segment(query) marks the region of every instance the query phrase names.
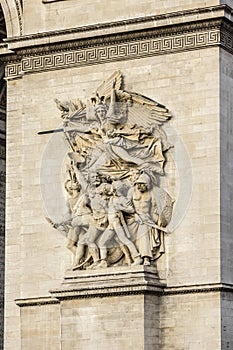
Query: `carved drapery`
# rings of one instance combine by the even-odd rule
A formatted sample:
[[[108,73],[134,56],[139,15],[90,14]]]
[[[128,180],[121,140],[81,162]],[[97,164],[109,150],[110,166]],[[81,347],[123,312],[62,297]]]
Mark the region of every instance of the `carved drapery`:
[[[84,102],[78,99],[67,101],[54,100],[61,112],[64,136],[69,148],[67,153],[64,185],[67,195],[66,205],[67,209],[59,222],[54,222],[52,218],[47,218],[48,222],[59,231],[66,235],[68,242],[67,246],[73,255],[73,269],[97,269],[103,267],[125,265],[155,265],[156,261],[164,252],[164,234],[171,219],[174,200],[160,185],[160,177],[165,175],[165,167],[166,153],[171,147],[161,126],[170,119],[171,115],[166,107],[146,97],[136,93],[122,90],[122,82],[123,78],[121,72],[117,71],[105,81],[99,85],[94,96]]]

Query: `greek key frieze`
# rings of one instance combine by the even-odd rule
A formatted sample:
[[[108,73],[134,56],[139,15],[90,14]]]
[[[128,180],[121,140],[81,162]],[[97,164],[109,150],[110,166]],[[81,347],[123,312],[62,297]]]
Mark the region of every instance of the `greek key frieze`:
[[[35,73],[48,70],[66,68],[77,66],[93,64],[98,64],[110,61],[130,59],[163,54],[167,54],[180,51],[198,49],[220,44],[220,29],[214,29],[210,31],[191,33],[187,33],[166,37],[158,37],[135,41],[120,43],[116,43],[109,45],[76,49],[65,52],[58,52],[32,56],[28,57],[23,57],[20,63],[9,63],[6,67],[6,76],[8,79],[17,78],[25,74]],[[232,47],[232,38],[228,39],[226,36],[221,41]]]
[[[5,76],[8,77],[13,78],[20,77],[20,74],[22,70],[21,67],[21,63],[8,63],[10,64],[6,65],[6,69]]]
[[[221,32],[220,41],[221,45],[228,50],[228,51],[233,52],[233,35],[232,31],[231,31],[227,28],[223,28],[225,29]]]

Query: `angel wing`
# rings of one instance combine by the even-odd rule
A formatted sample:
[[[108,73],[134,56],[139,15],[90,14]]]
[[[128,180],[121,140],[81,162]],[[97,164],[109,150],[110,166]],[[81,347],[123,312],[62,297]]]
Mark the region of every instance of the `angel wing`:
[[[68,101],[64,101],[62,102],[57,99],[54,100],[56,104],[58,109],[62,112],[61,117],[66,120],[72,120],[81,119],[85,118],[86,112],[86,106],[80,99],[76,99]]]
[[[121,89],[122,84],[123,80],[123,77],[120,71],[116,71],[106,80],[98,86],[96,92],[99,96],[103,96],[105,97],[105,101],[109,99],[111,96],[112,91],[113,87],[113,84],[115,84],[115,88],[116,92]]]
[[[72,99],[74,100],[70,100],[69,105],[69,111],[73,113],[76,112],[78,113],[84,109],[85,109],[86,106],[85,105],[80,99]]]
[[[93,104],[91,104],[90,100],[87,100],[86,115],[86,117],[87,121],[91,121],[96,120],[95,112]]]
[[[57,99],[54,99],[54,103],[55,102],[57,107],[60,111],[64,113],[68,113],[69,111],[69,102],[67,101],[63,101],[63,102]]]
[[[151,99],[139,94],[132,92],[127,92],[126,90],[125,95],[130,96],[131,102],[128,106],[128,124],[135,124],[142,127],[147,128],[156,125],[160,126],[167,121],[172,117],[169,111],[166,107]]]

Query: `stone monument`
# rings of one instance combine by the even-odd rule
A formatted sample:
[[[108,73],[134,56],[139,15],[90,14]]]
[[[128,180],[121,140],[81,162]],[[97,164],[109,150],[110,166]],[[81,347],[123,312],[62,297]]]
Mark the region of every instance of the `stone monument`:
[[[108,80],[103,82],[97,89],[94,96],[85,104],[79,99],[62,102],[56,99],[56,104],[62,112],[61,116],[63,120],[63,132],[68,145],[68,151],[66,157],[65,182],[64,186],[67,193],[66,205],[68,209],[60,222],[54,223],[51,218],[47,218],[54,228],[66,233],[68,241],[67,248],[73,253],[73,260],[72,269],[95,269],[126,265],[154,265],[156,260],[164,251],[163,235],[172,215],[173,201],[167,192],[159,186],[159,177],[164,175],[165,153],[169,150],[170,146],[161,125],[167,121],[171,116],[165,107],[139,94],[121,90],[122,82],[122,76],[121,72],[115,72]]]
[[[58,289],[50,291],[51,295],[60,304],[62,340],[62,349],[70,349],[75,345],[79,348],[134,348],[138,347],[151,349],[159,346],[159,302],[158,297],[164,286],[159,279],[157,271],[157,260],[164,252],[164,235],[171,219],[174,201],[166,191],[159,186],[161,176],[165,176],[165,156],[171,147],[161,126],[170,119],[171,115],[166,107],[140,94],[122,90],[123,78],[121,71],[117,71],[98,86],[93,96],[84,103],[79,99],[64,101],[55,100],[63,121],[62,132],[68,147],[64,162],[64,186],[66,193],[66,211],[57,223],[47,216],[47,222],[67,237],[67,247],[72,253],[72,264],[66,273],[62,286]],[[85,311],[81,319],[83,331],[77,326],[80,322],[79,313],[79,297],[89,298],[83,305]],[[99,310],[96,297],[107,298]],[[127,319],[121,313],[125,306],[128,311]],[[93,310],[88,315],[87,308],[93,302]],[[90,335],[90,326],[95,328],[95,334]],[[113,308],[109,317],[112,302],[118,306]],[[95,321],[90,325],[90,317],[95,317]],[[149,337],[144,336],[145,326]],[[74,331],[70,334],[70,327],[74,327]],[[138,295],[137,304],[134,296]],[[81,336],[76,340],[76,333]],[[17,304],[22,305],[20,299]]]
[[[7,83],[7,122],[5,290],[5,350],[135,349],[184,350],[233,349],[233,312],[232,201],[233,191],[231,154],[232,150],[232,107],[233,0],[208,0],[204,2],[197,0],[129,1],[43,0],[1,0],[8,36],[0,46],[1,59],[5,66],[5,79]]]

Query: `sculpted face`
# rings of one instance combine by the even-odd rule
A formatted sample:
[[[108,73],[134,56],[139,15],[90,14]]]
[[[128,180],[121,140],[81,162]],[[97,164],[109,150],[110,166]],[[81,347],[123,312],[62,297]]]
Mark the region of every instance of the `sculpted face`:
[[[91,185],[95,186],[99,186],[101,183],[101,181],[99,175],[95,173],[93,173],[89,175],[89,180],[91,184]]]
[[[96,108],[96,114],[99,119],[102,120],[106,119],[106,116],[107,112],[105,107],[103,106],[99,106],[97,110]]]
[[[97,193],[99,193],[101,195],[108,197],[112,195],[113,194],[112,190],[112,186],[111,185],[106,183],[103,183],[99,186],[98,187]]]
[[[138,93],[122,90],[123,75],[117,71],[97,87],[95,94],[84,103],[78,98],[63,103],[56,101],[64,120],[64,126],[63,130],[68,149],[64,172],[66,176],[66,207],[68,208],[57,226],[63,226],[67,233],[68,247],[74,256],[72,269],[95,269],[118,265],[142,264],[155,266],[155,260],[164,252],[162,240],[163,236],[154,228],[158,227],[162,233],[170,221],[174,202],[167,192],[160,187],[160,175],[165,175],[164,166],[166,157],[165,153],[171,148],[166,135],[161,126],[170,119],[171,115],[166,107]],[[133,217],[138,224],[131,225]],[[156,214],[160,210],[160,222]],[[55,227],[53,221],[49,219],[50,223]],[[136,237],[138,244],[134,245]]]
[[[142,193],[146,192],[148,189],[147,184],[143,183],[137,183],[136,186],[138,190]]]
[[[68,194],[70,195],[74,195],[75,193],[79,192],[81,188],[80,188],[79,184],[73,181],[69,180],[68,180],[65,185],[65,188]]]

